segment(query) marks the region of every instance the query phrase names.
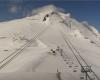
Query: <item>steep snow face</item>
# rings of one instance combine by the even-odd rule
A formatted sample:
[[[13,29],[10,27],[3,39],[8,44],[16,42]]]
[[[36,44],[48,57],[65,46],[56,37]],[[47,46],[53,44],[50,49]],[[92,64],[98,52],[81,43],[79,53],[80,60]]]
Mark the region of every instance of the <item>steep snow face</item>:
[[[59,8],[57,8],[53,5],[48,5],[50,6],[46,6],[36,9],[38,10],[33,10],[33,13],[31,14],[33,14],[35,19],[37,19],[41,21],[45,21],[43,22],[47,24],[48,23],[50,23],[50,21],[49,21],[51,16],[55,16],[54,15],[58,17],[58,19],[59,17],[61,22],[61,20],[65,19],[64,20],[70,17],[70,13],[66,14],[62,13],[65,11],[63,9]],[[51,22],[55,21],[56,20],[51,20],[53,21]],[[56,21],[59,21],[59,19],[57,20]]]
[[[83,21],[82,24],[86,27],[92,32],[93,32],[94,35],[99,36],[100,36],[100,34],[98,30],[93,26],[89,25],[86,21]]]
[[[52,15],[50,14],[57,11],[57,8],[55,6],[51,5],[48,6],[46,6],[36,9],[37,10],[33,10],[32,14],[35,15],[36,15],[36,17],[40,17],[38,18],[43,20],[44,17],[49,17],[47,16]],[[38,14],[39,15],[37,15],[37,14]]]
[[[69,25],[72,31],[74,31],[79,30],[79,31],[81,34],[80,35],[84,36],[84,39],[89,39],[91,41],[96,42],[96,44],[100,44],[99,38],[99,34],[97,30],[91,26],[88,26],[84,25],[76,20],[77,19],[71,18],[70,17],[69,21],[70,22],[66,21],[71,24]]]
[[[59,17],[63,17],[61,18],[65,20],[71,17],[71,15],[72,14],[68,13],[67,14],[60,12],[57,13],[61,16]]]
[[[43,24],[49,25],[55,23],[62,23],[62,24],[67,26],[67,29],[70,29],[70,34],[71,32],[74,33],[75,31],[75,35],[78,30],[80,34],[80,35],[85,37],[85,38],[89,37],[87,38],[93,39],[94,38],[95,39],[99,37],[100,37],[100,35],[98,31],[92,26],[89,25],[85,22],[83,22],[81,23],[76,20],[77,19],[71,18],[71,14],[69,13],[65,14],[63,9],[60,9],[56,7],[53,5],[50,5],[46,6],[39,8],[35,10],[33,10],[33,16],[29,17],[28,18],[28,19],[38,21]]]
[[[1,28],[0,31],[0,44],[3,45],[3,49],[6,49],[4,48],[6,45],[10,45],[11,49],[13,43],[13,51],[15,48],[17,43],[19,49],[21,45],[23,42],[23,44],[32,39],[35,38],[35,40],[31,46],[26,49],[25,48],[25,52],[12,61],[9,65],[2,70],[2,72],[7,72],[7,70],[11,70],[13,71],[12,72],[17,70],[18,71],[35,71],[36,68],[40,68],[41,70],[41,65],[38,67],[41,62],[42,64],[42,59],[46,59],[44,58],[48,55],[48,49],[52,49],[56,50],[59,45],[65,52],[65,54],[69,56],[72,61],[73,62],[75,63],[74,66],[76,65],[80,66],[79,65],[76,60],[68,46],[65,41],[63,37],[63,34],[67,41],[67,39],[69,39],[75,47],[77,49],[81,52],[82,57],[84,57],[87,63],[88,61],[89,65],[92,65],[93,63],[93,67],[96,72],[100,75],[100,64],[96,61],[100,61],[100,48],[99,44],[100,42],[90,29],[90,28],[85,27],[82,23],[79,22],[75,19],[71,17],[70,13],[66,14],[61,11],[55,7],[50,5],[38,9],[34,11],[33,12],[34,15],[22,19],[10,21],[8,22],[0,23]],[[58,58],[55,56],[54,58],[50,57],[48,59],[48,57],[46,58],[47,61],[44,61],[42,65],[44,67],[42,71],[50,71],[57,72],[56,69],[57,70],[59,65],[54,62],[54,60],[56,61],[58,61],[61,66],[60,70],[58,71],[65,71],[69,74],[71,74],[71,77],[70,75],[67,75],[74,79],[76,76],[75,75],[74,77],[75,73],[74,74],[71,67],[71,69],[67,67],[67,70],[65,70],[66,64],[65,64],[63,65],[62,60],[61,56],[58,56],[61,58]],[[51,69],[50,65],[51,66],[48,62],[48,61],[54,64],[54,66],[53,64]],[[45,66],[48,65],[50,69],[51,70],[46,70],[49,69]],[[0,56],[4,56],[6,55],[1,54]],[[1,40],[2,37],[5,40]],[[80,67],[78,67],[78,70],[80,70]],[[1,48],[2,46],[0,46],[1,51],[2,50]],[[75,79],[75,80],[79,80],[81,79]],[[6,57],[9,54],[7,53]],[[35,45],[34,47],[33,45],[34,43]],[[62,66],[62,64],[63,66],[63,68],[62,70]],[[55,70],[52,69],[54,67]],[[80,74],[78,73],[76,74],[78,75]],[[57,59],[55,60],[55,58],[56,57]],[[38,36],[38,37],[35,36],[39,35]],[[15,70],[12,70],[13,68]],[[38,71],[40,70],[38,69],[37,69]],[[95,32],[97,33],[96,30]],[[92,42],[90,41],[93,40]],[[11,52],[8,53],[10,54]],[[41,32],[42,30],[42,34]],[[78,77],[79,78],[79,76],[76,77]],[[7,47],[8,49],[8,46]],[[21,62],[18,62],[19,61]],[[16,67],[17,66],[19,67]],[[72,76],[73,75],[73,78]]]
[[[100,36],[99,32],[98,31],[95,27],[91,26],[92,31],[93,31],[96,36]]]

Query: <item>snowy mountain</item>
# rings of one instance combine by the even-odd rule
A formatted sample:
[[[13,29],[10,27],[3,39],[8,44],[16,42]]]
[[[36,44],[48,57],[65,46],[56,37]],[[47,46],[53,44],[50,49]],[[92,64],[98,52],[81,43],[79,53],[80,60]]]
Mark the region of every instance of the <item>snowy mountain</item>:
[[[1,22],[0,25],[0,52],[1,50],[0,57],[0,79],[5,80],[56,80],[67,80],[65,79],[72,80],[80,80],[80,78],[85,78],[84,73],[80,70],[84,69],[84,66],[88,67],[91,66],[91,72],[88,72],[88,77],[89,75],[91,79],[96,78],[94,79],[99,80],[100,72],[100,63],[99,65],[100,57],[100,34],[94,27],[90,25],[85,22],[80,22],[73,18],[70,13],[65,13],[63,9],[59,8],[56,7],[52,5],[48,5],[37,9],[33,11],[31,16],[26,17],[22,19],[19,19],[6,22]]]

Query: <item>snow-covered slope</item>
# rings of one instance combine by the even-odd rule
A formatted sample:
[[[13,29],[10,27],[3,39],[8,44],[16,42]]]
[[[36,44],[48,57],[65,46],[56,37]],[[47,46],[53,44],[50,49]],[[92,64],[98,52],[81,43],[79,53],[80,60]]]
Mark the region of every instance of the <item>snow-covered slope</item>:
[[[70,13],[65,14],[63,10],[63,9],[56,8],[55,6],[51,5],[47,6],[45,6],[36,10],[33,10],[33,14],[32,16],[21,19],[13,20],[14,21],[4,22],[0,23],[0,47],[0,51],[3,53],[0,53],[0,74],[2,74],[3,72],[4,77],[0,76],[0,80],[1,79],[7,80],[3,78],[8,74],[4,74],[8,72],[10,74],[11,71],[13,73],[18,72],[32,72],[32,74],[35,74],[35,72],[37,72],[36,74],[41,72],[46,73],[53,73],[51,76],[54,74],[54,79],[56,79],[55,77],[55,73],[57,73],[57,71],[61,72],[61,74],[62,80],[67,80],[65,79],[74,80],[80,80],[81,68],[72,52],[66,43],[66,42],[64,39],[64,37],[70,41],[74,46],[78,51],[79,49],[80,54],[91,67],[92,64],[92,67],[96,74],[100,76],[100,65],[98,61],[100,61],[100,35],[98,31],[93,27],[84,25],[83,23],[77,21],[76,19],[72,18]],[[3,65],[8,59],[1,63],[5,58],[11,54],[12,53],[17,51],[20,54],[10,61]],[[64,57],[61,56],[59,52],[56,52],[56,55],[52,55],[51,49],[56,50],[57,48],[58,47],[59,47],[63,49],[64,53],[65,53]],[[67,65],[67,62],[62,59],[67,56],[65,56],[66,54],[69,58],[68,63]],[[76,70],[76,73],[73,72],[73,70]],[[27,43],[29,42],[29,44],[27,47]],[[23,48],[23,45],[25,45],[25,48]],[[21,48],[23,52],[20,51]],[[72,66],[73,67],[68,67],[68,66]],[[51,51],[51,55],[50,53]],[[66,75],[67,73],[67,77]]]

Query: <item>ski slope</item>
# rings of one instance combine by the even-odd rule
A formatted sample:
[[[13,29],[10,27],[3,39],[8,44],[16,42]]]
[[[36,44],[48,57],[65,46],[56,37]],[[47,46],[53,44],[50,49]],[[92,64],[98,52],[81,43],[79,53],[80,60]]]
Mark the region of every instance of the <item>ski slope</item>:
[[[52,5],[48,5],[41,8],[39,8],[35,10],[33,10],[33,15],[22,19],[19,19],[0,23],[0,52],[1,50],[0,57],[0,79],[3,80],[53,80],[60,80],[58,75],[59,71],[60,73],[61,80],[67,80],[65,79],[72,80],[80,80],[80,76],[82,76],[81,69],[81,67],[79,63],[73,54],[75,52],[76,55],[84,67],[86,65],[85,64],[75,51],[75,49],[79,52],[82,57],[86,62],[89,65],[99,78],[100,74],[100,63],[99,65],[100,57],[100,35],[98,31],[93,27],[85,25],[87,23],[82,23],[77,21],[76,19],[72,18],[70,13],[66,14],[64,13],[62,9],[56,8],[56,7]],[[72,50],[70,49],[70,45],[66,43],[66,41],[70,41],[74,48]],[[59,47],[63,50],[63,54],[55,49]],[[54,53],[56,54],[52,53],[51,49],[52,49],[56,52]],[[94,75],[89,75],[94,78]],[[99,79],[95,77],[97,79],[95,80],[99,80]]]

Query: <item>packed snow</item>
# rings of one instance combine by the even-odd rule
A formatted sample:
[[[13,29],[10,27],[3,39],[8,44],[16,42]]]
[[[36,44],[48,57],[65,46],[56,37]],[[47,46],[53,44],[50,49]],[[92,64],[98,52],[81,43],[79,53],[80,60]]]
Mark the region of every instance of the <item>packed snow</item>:
[[[64,13],[63,9],[56,8],[56,7],[52,5],[48,5],[37,9],[38,10],[33,10],[32,14],[34,15],[30,16],[29,16],[22,19],[18,19],[6,22],[1,22],[0,25],[0,53],[0,80],[60,80],[59,77],[59,72],[61,80],[79,80],[82,75],[81,71],[81,67],[76,58],[75,57],[64,39],[69,40],[73,45],[80,53],[80,55],[81,55],[96,74],[100,79],[100,62],[99,64],[100,58],[100,34],[93,26],[89,25],[88,26],[86,22],[80,22],[73,18],[70,13]],[[7,57],[11,54],[12,54],[13,52],[16,56],[9,61],[10,57],[8,59]],[[63,50],[64,55],[62,55],[60,51],[57,51],[58,47]],[[18,53],[18,55],[17,55],[14,53]],[[24,49],[23,45],[24,46],[26,47]],[[80,61],[82,60],[79,57]]]

